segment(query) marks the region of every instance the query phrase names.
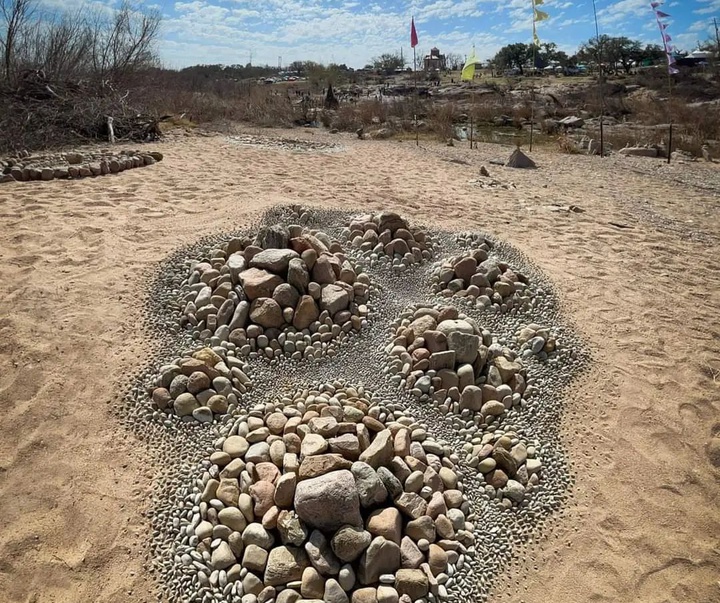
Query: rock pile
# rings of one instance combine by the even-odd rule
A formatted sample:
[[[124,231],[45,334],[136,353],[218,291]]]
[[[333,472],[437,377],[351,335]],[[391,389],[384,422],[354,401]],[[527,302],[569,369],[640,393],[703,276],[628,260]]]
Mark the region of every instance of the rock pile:
[[[235,356],[235,352],[222,347],[212,348],[202,348],[161,367],[150,393],[153,408],[168,414],[173,413],[185,420],[195,420],[201,422],[212,422],[216,416],[234,412],[238,405],[239,398],[253,386],[247,374],[248,366]]]
[[[498,429],[494,431],[482,434],[476,433],[471,440],[463,445],[463,450],[466,454],[466,461],[480,473],[485,484],[485,492],[490,498],[499,501],[505,508],[521,505],[527,496],[539,484],[542,465],[538,446],[530,444],[513,431]]]
[[[124,150],[117,153],[107,151],[82,153],[76,152],[53,155],[34,156],[28,155],[21,158],[10,158],[0,161],[0,168],[3,172],[0,176],[0,182],[21,182],[37,180],[47,181],[55,179],[73,179],[117,173],[130,169],[153,164],[163,159],[162,153],[130,150]]]
[[[473,299],[478,307],[496,306],[500,311],[527,307],[531,300],[532,293],[529,287],[529,279],[520,272],[511,268],[507,263],[489,258],[490,244],[485,242],[475,249],[465,254],[451,258],[443,262],[433,271],[434,291],[444,297],[459,297]]]
[[[388,411],[362,387],[327,383],[315,391],[306,390],[271,403],[257,405],[234,424],[227,437],[220,438],[203,481],[196,512],[186,529],[192,549],[181,557],[187,572],[195,574],[200,585],[233,593],[245,603],[267,602],[294,603],[300,599],[322,600],[328,603],[397,603],[401,597],[414,601],[447,597],[446,583],[474,552],[474,526],[467,516],[470,508],[456,464],[458,459],[447,444],[434,439],[422,425],[400,411]]]
[[[209,257],[193,264],[189,277],[181,284],[182,325],[193,331],[195,337],[216,346],[225,341],[232,343],[243,356],[255,357],[263,355],[272,358],[285,354],[295,359],[310,358],[335,353],[331,341],[344,338],[347,333],[360,330],[366,323],[371,285],[368,275],[357,270],[344,254],[339,243],[319,231],[305,231],[302,226],[277,224],[262,229],[255,238],[234,238],[210,252]]]
[[[354,218],[349,224],[347,236],[353,247],[357,249],[369,260],[371,266],[380,263],[391,262],[393,271],[400,272],[414,264],[418,264],[432,257],[433,249],[432,238],[423,230],[410,227],[406,221],[396,213],[388,211],[373,215],[368,214]]]
[[[554,354],[558,348],[558,344],[549,327],[544,327],[538,324],[532,323],[520,329],[515,333],[517,341],[520,345],[520,353],[523,358],[528,358],[532,356],[537,356],[540,360],[544,360]]]
[[[451,306],[422,306],[405,312],[395,324],[393,341],[385,348],[389,356],[388,371],[395,376],[395,380],[419,398],[434,400],[444,413],[453,413],[470,418],[480,425],[489,424],[512,408],[524,406],[523,395],[526,385],[526,370],[513,351],[494,342],[492,334],[486,330],[481,330],[475,321]]]

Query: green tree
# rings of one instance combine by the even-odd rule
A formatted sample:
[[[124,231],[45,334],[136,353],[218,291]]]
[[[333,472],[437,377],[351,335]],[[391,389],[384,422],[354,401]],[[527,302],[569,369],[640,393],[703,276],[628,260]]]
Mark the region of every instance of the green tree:
[[[385,53],[377,57],[373,57],[372,62],[373,68],[385,71],[392,71],[396,69],[404,69],[404,60],[399,53]]]
[[[520,74],[524,74],[524,68],[528,60],[532,58],[532,46],[521,43],[514,43],[501,48],[492,60],[492,62],[496,69],[501,70],[515,68],[519,70]]]
[[[628,75],[633,66],[641,62],[645,56],[647,49],[651,56],[655,50],[652,45],[642,46],[641,42],[624,37],[613,37],[603,34],[599,39],[592,38],[582,45],[578,52],[578,58],[583,61],[597,65],[602,65],[604,70],[611,73],[616,73],[621,70]]]

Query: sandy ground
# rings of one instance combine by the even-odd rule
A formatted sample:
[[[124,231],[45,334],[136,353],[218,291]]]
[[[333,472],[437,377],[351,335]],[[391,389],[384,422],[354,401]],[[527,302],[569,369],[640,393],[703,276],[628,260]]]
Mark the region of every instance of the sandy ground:
[[[292,202],[356,209],[392,208],[437,227],[484,230],[511,242],[534,260],[556,284],[570,319],[584,336],[596,363],[568,399],[564,432],[576,482],[569,503],[550,529],[498,583],[492,600],[536,602],[720,602],[720,482],[708,455],[711,438],[720,432],[720,255],[719,166],[696,164],[667,167],[653,160],[601,159],[533,153],[542,170],[508,170],[488,163],[509,156],[509,149],[488,145],[477,150],[426,143],[361,141],[346,137],[327,137],[346,146],[345,153],[305,154],[229,144],[224,137],[187,137],[160,144],[166,160],[157,165],[103,178],[4,185],[0,188],[0,406],[0,600],[11,602],[154,602],[153,583],[145,567],[145,516],[153,475],[144,445],[128,436],[109,409],[123,379],[141,363],[144,346],[138,316],[148,271],[173,249],[211,231],[239,226],[270,204]],[[482,163],[505,188],[472,185]],[[263,131],[264,136],[290,135],[325,140],[320,133]],[[559,206],[575,205],[583,212],[555,211]]]

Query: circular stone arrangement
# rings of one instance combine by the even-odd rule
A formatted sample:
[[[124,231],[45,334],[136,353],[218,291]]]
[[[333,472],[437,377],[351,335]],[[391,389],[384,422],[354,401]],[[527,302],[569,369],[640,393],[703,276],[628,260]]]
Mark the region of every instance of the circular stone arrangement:
[[[486,330],[481,330],[475,321],[452,306],[422,306],[406,311],[395,324],[394,340],[385,348],[389,358],[388,371],[399,377],[398,381],[421,399],[431,399],[438,403],[442,412],[473,418],[479,424],[489,424],[512,408],[522,406],[526,383],[524,367],[513,351],[494,342],[492,334]]]
[[[168,414],[172,412],[185,420],[195,419],[200,422],[211,423],[216,416],[234,412],[237,407],[239,398],[252,387],[252,383],[246,372],[249,367],[234,355],[234,351],[219,347],[215,349],[205,348],[175,359],[170,363],[161,367],[150,392],[153,408]]]
[[[518,271],[512,269],[507,263],[489,258],[491,244],[487,241],[475,249],[462,255],[451,258],[441,263],[433,272],[433,290],[444,297],[459,297],[473,300],[478,307],[497,307],[502,311],[529,306],[531,295],[528,278]]]
[[[125,150],[114,153],[105,150],[98,152],[87,152],[83,153],[75,152],[52,155],[32,156],[28,154],[20,158],[10,158],[0,161],[2,172],[0,176],[0,182],[21,182],[39,180],[48,181],[54,179],[72,179],[116,173],[135,168],[153,164],[163,159],[162,153],[145,151]]]
[[[181,323],[193,331],[195,337],[214,346],[228,341],[235,346],[241,355],[251,357],[262,355],[272,358],[285,354],[295,359],[310,358],[335,353],[330,341],[343,339],[350,331],[358,331],[366,325],[371,284],[367,273],[359,273],[343,252],[340,244],[321,231],[307,231],[301,226],[276,224],[262,229],[253,241],[248,237],[234,238],[210,252],[210,257],[195,263],[188,278],[180,286],[180,299],[183,307]]]
[[[239,234],[217,233],[173,254],[162,264],[148,300],[147,325],[159,348],[117,409],[127,425],[148,442],[158,466],[162,466],[150,508],[152,561],[162,599],[176,603],[293,603],[302,599],[338,603],[458,603],[487,600],[496,579],[561,504],[572,481],[559,435],[564,395],[586,362],[573,332],[560,321],[552,287],[526,258],[501,241],[491,245],[483,235],[431,231],[425,236],[426,256],[410,270],[396,270],[402,258],[351,248],[355,283],[342,280],[346,257],[337,239],[345,240],[355,219],[347,212],[293,206],[273,208]],[[533,285],[526,311],[492,311],[453,294],[440,302],[434,293],[429,241],[442,258],[458,258],[485,245],[499,264],[517,267]],[[317,304],[317,324],[299,332],[292,324],[297,309],[276,299],[291,283],[291,262],[303,262],[308,281],[303,292]],[[252,321],[252,302],[241,277],[248,270],[264,271],[274,285],[264,297],[279,304],[284,324],[266,327]],[[354,296],[346,310],[321,309],[323,286],[337,285]],[[313,279],[313,269],[324,255],[336,280],[325,283]],[[372,297],[367,320],[358,301],[359,282]],[[229,328],[242,300],[247,314],[243,327]],[[335,340],[354,330],[353,319],[363,329],[339,347]],[[321,290],[317,298],[310,293],[311,278]],[[335,381],[339,374],[362,386]],[[294,249],[292,240],[300,239],[308,246]]]
[[[393,271],[402,272],[412,265],[419,264],[432,257],[433,249],[432,238],[423,230],[409,226],[407,221],[396,213],[387,211],[376,214],[369,214],[353,218],[348,225],[347,237],[353,247],[357,249],[369,260],[372,267],[377,263],[391,263]]]
[[[204,478],[197,515],[192,520],[193,536],[188,542],[196,547],[182,556],[187,570],[197,577],[198,584],[222,589],[231,583],[230,592],[249,602],[276,600],[282,603],[293,603],[300,599],[321,599],[329,603],[391,602],[406,594],[413,601],[427,597],[447,598],[445,584],[474,546],[473,524],[468,521],[469,506],[457,466],[458,459],[448,445],[429,436],[426,427],[402,412],[385,410],[381,401],[359,386],[344,385],[337,387],[329,383],[315,390],[299,392],[270,404],[256,406],[234,424],[228,437],[221,438]]]
[[[275,150],[283,150],[295,152],[312,152],[329,153],[342,151],[343,147],[334,143],[326,143],[287,138],[272,138],[260,136],[248,135],[229,136],[229,140],[235,144],[247,146],[257,146]]]

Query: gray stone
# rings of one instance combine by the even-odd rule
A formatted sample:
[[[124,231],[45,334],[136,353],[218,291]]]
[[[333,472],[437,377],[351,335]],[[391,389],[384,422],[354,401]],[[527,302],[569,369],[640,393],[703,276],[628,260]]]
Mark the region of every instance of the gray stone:
[[[293,510],[283,510],[279,512],[276,526],[283,544],[288,545],[301,546],[305,541],[308,535],[307,530]]]
[[[280,546],[272,549],[269,554],[264,576],[264,581],[265,585],[273,586],[284,585],[291,581],[301,580],[303,571],[308,565],[308,561],[307,556],[304,550],[299,548],[286,546]]]
[[[429,587],[428,578],[424,571],[417,569],[399,569],[396,573],[395,588],[400,595],[407,595],[414,601],[425,597],[428,593]]]
[[[331,547],[337,557],[344,562],[351,562],[358,558],[369,545],[372,539],[371,534],[361,528],[355,526],[345,525],[340,528],[333,536],[331,540]]]
[[[390,431],[386,429],[379,432],[368,448],[361,453],[359,460],[368,464],[375,469],[382,465],[388,465],[393,456],[393,437]]]
[[[401,562],[400,547],[393,542],[388,540],[380,535],[372,540],[368,548],[362,555],[358,564],[358,573],[357,577],[359,582],[364,585],[377,583],[381,574],[396,572],[400,568]]]
[[[340,563],[337,557],[333,553],[324,535],[318,530],[313,530],[304,546],[310,562],[315,569],[322,575],[327,576],[338,575],[340,568]]]
[[[303,260],[298,258],[290,260],[288,267],[287,282],[302,294],[306,292],[310,281],[309,273],[306,265]]]
[[[295,509],[301,520],[313,527],[323,530],[335,530],[345,524],[362,526],[362,520],[358,494],[355,488],[355,480],[352,473],[346,470],[332,472],[318,477],[302,481],[298,483],[295,494]]]
[[[357,460],[350,468],[355,479],[356,489],[362,506],[367,507],[382,503],[387,499],[388,493],[381,479],[372,467],[368,464]]]
[[[451,320],[445,320],[439,323],[436,330],[442,333],[449,338],[450,334],[454,332],[459,332],[472,335],[474,332],[473,326],[467,321],[460,319],[455,319]]]
[[[290,249],[279,249],[273,248],[271,249],[266,249],[255,255],[250,261],[250,266],[256,268],[268,270],[277,274],[284,274],[288,267],[290,261],[299,257],[298,253]]]
[[[390,498],[394,499],[398,496],[403,493],[403,487],[401,483],[387,467],[382,466],[377,469],[377,473],[390,496]]]
[[[321,292],[320,307],[323,310],[327,310],[331,316],[335,315],[339,311],[344,310],[348,307],[350,300],[348,292],[345,288],[334,284],[328,284],[323,287]]]
[[[237,562],[236,558],[228,543],[226,542],[221,542],[212,554],[211,561],[212,568],[220,570],[225,569],[233,565]]]
[[[200,405],[195,397],[189,393],[183,393],[176,398],[173,404],[173,409],[178,416],[184,416],[191,415],[193,411],[200,407]]]
[[[337,580],[330,578],[325,583],[323,598],[324,603],[349,603],[349,598]]]
[[[425,557],[416,544],[408,535],[402,538],[400,547],[401,549],[401,564],[402,568],[413,569],[419,568],[424,561]]]
[[[455,351],[455,358],[457,363],[473,363],[477,357],[479,348],[482,342],[478,335],[464,333],[456,331],[447,334],[448,349]]]

